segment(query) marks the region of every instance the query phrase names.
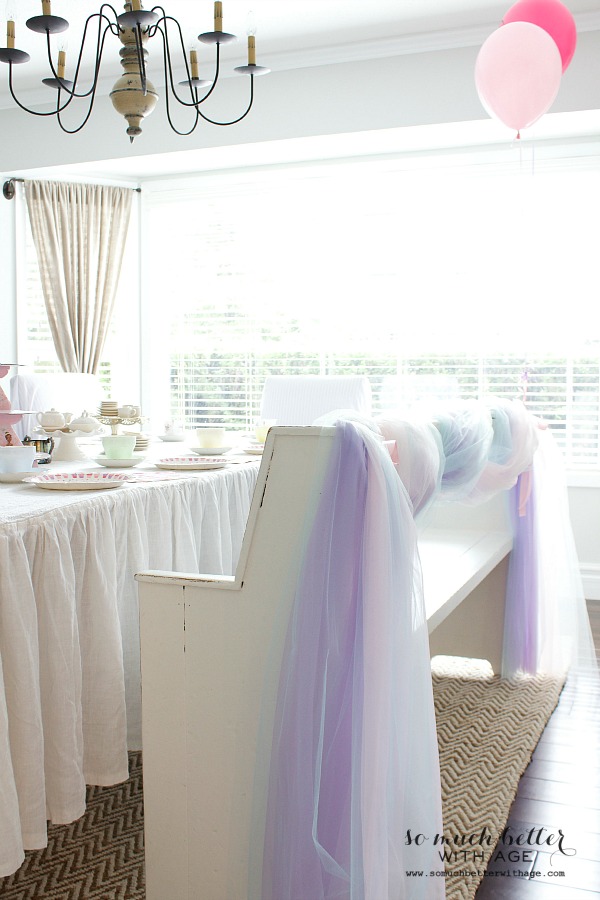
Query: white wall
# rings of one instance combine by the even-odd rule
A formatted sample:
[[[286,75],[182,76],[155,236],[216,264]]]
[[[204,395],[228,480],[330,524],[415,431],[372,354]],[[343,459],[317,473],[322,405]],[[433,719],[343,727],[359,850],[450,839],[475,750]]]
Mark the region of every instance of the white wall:
[[[15,252],[15,204],[6,200],[0,195],[0,271],[3,275],[0,279],[0,363],[11,363],[17,361],[16,318]],[[8,393],[6,383],[2,388]]]
[[[598,476],[584,478],[570,474],[568,492],[570,512],[576,547],[580,563],[586,599],[600,600],[600,485]]]

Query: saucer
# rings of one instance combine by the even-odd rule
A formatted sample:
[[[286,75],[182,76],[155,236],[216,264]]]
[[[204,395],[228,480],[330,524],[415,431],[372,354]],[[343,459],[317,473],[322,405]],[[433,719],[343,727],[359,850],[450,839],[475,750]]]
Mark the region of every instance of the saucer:
[[[129,468],[139,464],[145,460],[146,456],[139,453],[134,453],[133,457],[121,459],[114,459],[108,458],[105,454],[101,454],[93,459],[98,464],[110,468]]]
[[[203,447],[191,447],[190,449],[192,452],[201,456],[223,455],[232,449],[230,446],[228,447],[209,448]]]
[[[22,472],[0,472],[0,483],[15,483],[22,482],[26,477],[34,475],[37,471],[31,468],[30,470]]]
[[[159,440],[166,442],[183,442],[185,439],[185,435],[172,433],[166,433],[168,434],[159,435]]]

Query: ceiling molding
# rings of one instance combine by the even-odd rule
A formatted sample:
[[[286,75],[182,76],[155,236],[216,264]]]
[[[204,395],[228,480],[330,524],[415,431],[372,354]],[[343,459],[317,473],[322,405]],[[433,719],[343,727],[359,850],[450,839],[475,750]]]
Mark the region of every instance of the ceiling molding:
[[[501,23],[495,22],[491,24],[386,37],[342,44],[303,49],[299,51],[264,52],[261,56],[261,63],[268,66],[274,73],[299,69],[358,62],[407,55],[458,49],[466,47],[480,46]],[[600,10],[574,15],[578,33],[600,31]],[[19,99],[25,104],[36,108],[45,105],[49,107],[47,88],[35,88],[19,92]],[[108,94],[118,74],[99,79],[97,95]],[[232,64],[221,69],[221,78],[233,77],[233,66],[244,62],[242,56],[227,61]],[[0,109],[16,108],[7,91],[1,90],[0,95]],[[157,87],[162,87],[161,81],[153,74],[153,79]]]
[[[463,47],[480,46],[501,23],[495,22],[490,24],[394,36],[390,37],[344,44],[305,49],[301,52],[290,52],[272,53],[265,57],[266,63],[275,71],[377,59],[405,55],[459,49]],[[600,31],[600,10],[574,16],[578,33]]]

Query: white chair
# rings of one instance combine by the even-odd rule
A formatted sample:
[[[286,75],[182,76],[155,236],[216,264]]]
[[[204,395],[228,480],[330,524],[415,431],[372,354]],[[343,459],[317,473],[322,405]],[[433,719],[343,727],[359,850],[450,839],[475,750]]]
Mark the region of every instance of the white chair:
[[[86,409],[91,415],[97,410],[103,396],[103,389],[97,375],[83,373],[63,373],[50,374],[20,373],[11,378],[10,387],[10,396],[12,408],[40,412],[54,408],[62,412],[70,412],[77,417]],[[22,421],[14,429],[20,438],[29,433],[38,424],[34,415],[24,416]]]
[[[293,426],[309,426],[319,417],[335,410],[353,410],[367,417],[371,416],[371,387],[368,378],[364,376],[310,376],[269,376],[265,381],[261,403],[261,419],[275,420],[278,425]]]

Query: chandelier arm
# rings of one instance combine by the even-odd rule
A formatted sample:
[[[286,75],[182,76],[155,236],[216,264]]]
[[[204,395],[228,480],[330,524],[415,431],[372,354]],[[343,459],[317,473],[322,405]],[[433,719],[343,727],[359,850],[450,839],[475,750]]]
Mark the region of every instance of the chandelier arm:
[[[95,87],[91,96],[88,111],[80,125],[73,129],[66,128],[62,122],[60,114],[68,104],[68,102],[61,110],[57,110],[57,121],[62,131],[67,134],[76,134],[86,125],[92,112],[95,99]],[[58,93],[60,99],[60,87]]]
[[[157,5],[152,8],[151,12],[155,13],[160,10],[161,15],[155,24],[148,27],[148,37],[150,38],[154,36],[159,28],[160,22],[169,18],[167,14],[163,7]]]
[[[55,116],[67,106],[70,100],[60,109],[53,109],[52,111],[46,112],[37,111],[29,108],[22,103],[17,97],[14,91],[12,80],[12,73],[13,65],[11,61],[9,64],[9,90],[13,100],[14,100],[18,107],[30,114],[41,117],[48,117]]]
[[[250,90],[250,98],[248,106],[243,114],[232,120],[224,122],[217,121],[210,118],[203,114],[201,110],[197,109],[199,116],[204,120],[211,124],[221,126],[229,126],[238,123],[246,117],[252,108],[254,96],[254,75],[250,74],[251,87]]]
[[[107,18],[109,25],[105,28],[100,39],[101,26],[99,21],[98,43],[93,83],[89,91],[85,94],[77,95],[80,98],[88,96],[90,97],[88,112],[80,125],[73,129],[66,128],[63,124],[61,119],[60,114],[68,105],[70,100],[61,108],[57,109],[56,115],[59,126],[64,133],[71,134],[75,134],[82,130],[87,123],[93,110],[98,82],[98,77],[106,35],[110,27],[110,22]],[[61,88],[58,88],[58,104],[60,100],[60,94]],[[106,17],[102,14],[105,19]]]
[[[107,3],[102,3],[99,14],[105,17],[109,25],[112,35],[118,36],[119,32],[119,27],[117,23],[118,15],[117,11],[111,4]],[[111,10],[114,16],[115,20],[114,22],[111,22],[109,18],[103,12],[105,7]]]
[[[203,103],[211,95],[215,88],[217,84],[219,78],[220,72],[220,44],[218,41],[216,44],[216,61],[215,72],[212,85],[208,91],[197,103]]]
[[[191,82],[191,75],[185,51],[185,45],[180,25],[178,21],[172,17],[164,15],[163,18],[165,25],[164,29],[159,27],[160,20],[155,27],[159,30],[163,40],[163,50],[166,94],[168,95],[169,85],[173,96],[180,105],[190,107],[197,109],[198,105],[204,102],[214,89],[216,85],[219,75],[219,44],[217,44],[217,65],[214,80],[208,92],[201,98],[198,97],[198,89],[189,84],[191,101],[187,101],[181,98],[178,93],[175,86],[171,61],[171,55],[166,23],[167,20],[173,21],[178,28],[182,51],[188,82]]]
[[[97,85],[99,72],[106,35],[109,30],[112,32],[111,22],[105,14],[101,12],[90,15],[86,21],[82,37],[78,59],[73,79],[73,87],[62,84],[60,89],[69,95],[69,98],[63,107],[64,110],[73,98],[86,98],[95,92]],[[98,18],[98,35],[96,43],[96,60],[94,68],[94,76],[92,86],[86,91],[79,94],[76,90],[89,23],[96,17]],[[53,64],[51,56],[50,33],[46,31],[47,41],[48,57],[51,71],[55,79],[60,80]],[[102,19],[106,20],[108,24],[102,33]]]
[[[143,43],[142,44],[141,27],[139,22],[134,29],[136,49],[137,53],[139,70],[141,82],[142,92],[145,97],[147,94],[147,79]]]
[[[179,130],[175,125],[171,117],[168,96],[168,91],[165,95],[165,110],[168,123],[172,130],[179,136],[187,136],[193,133],[197,126],[201,115],[198,109],[195,110],[196,114],[194,123],[190,129],[186,131]]]
[[[168,123],[172,130],[180,136],[188,136],[196,129],[200,117],[199,112],[195,104],[188,104],[180,100],[174,88],[170,56],[170,50],[166,33],[162,28],[159,30],[163,40],[163,63],[165,71],[165,110]],[[194,122],[190,129],[186,131],[179,130],[175,125],[171,117],[169,91],[169,87],[167,79],[168,72],[172,91],[175,99],[183,105],[194,107],[196,113]],[[197,89],[194,90],[190,84],[190,92],[197,95]],[[189,77],[189,72],[186,59],[186,68]]]

